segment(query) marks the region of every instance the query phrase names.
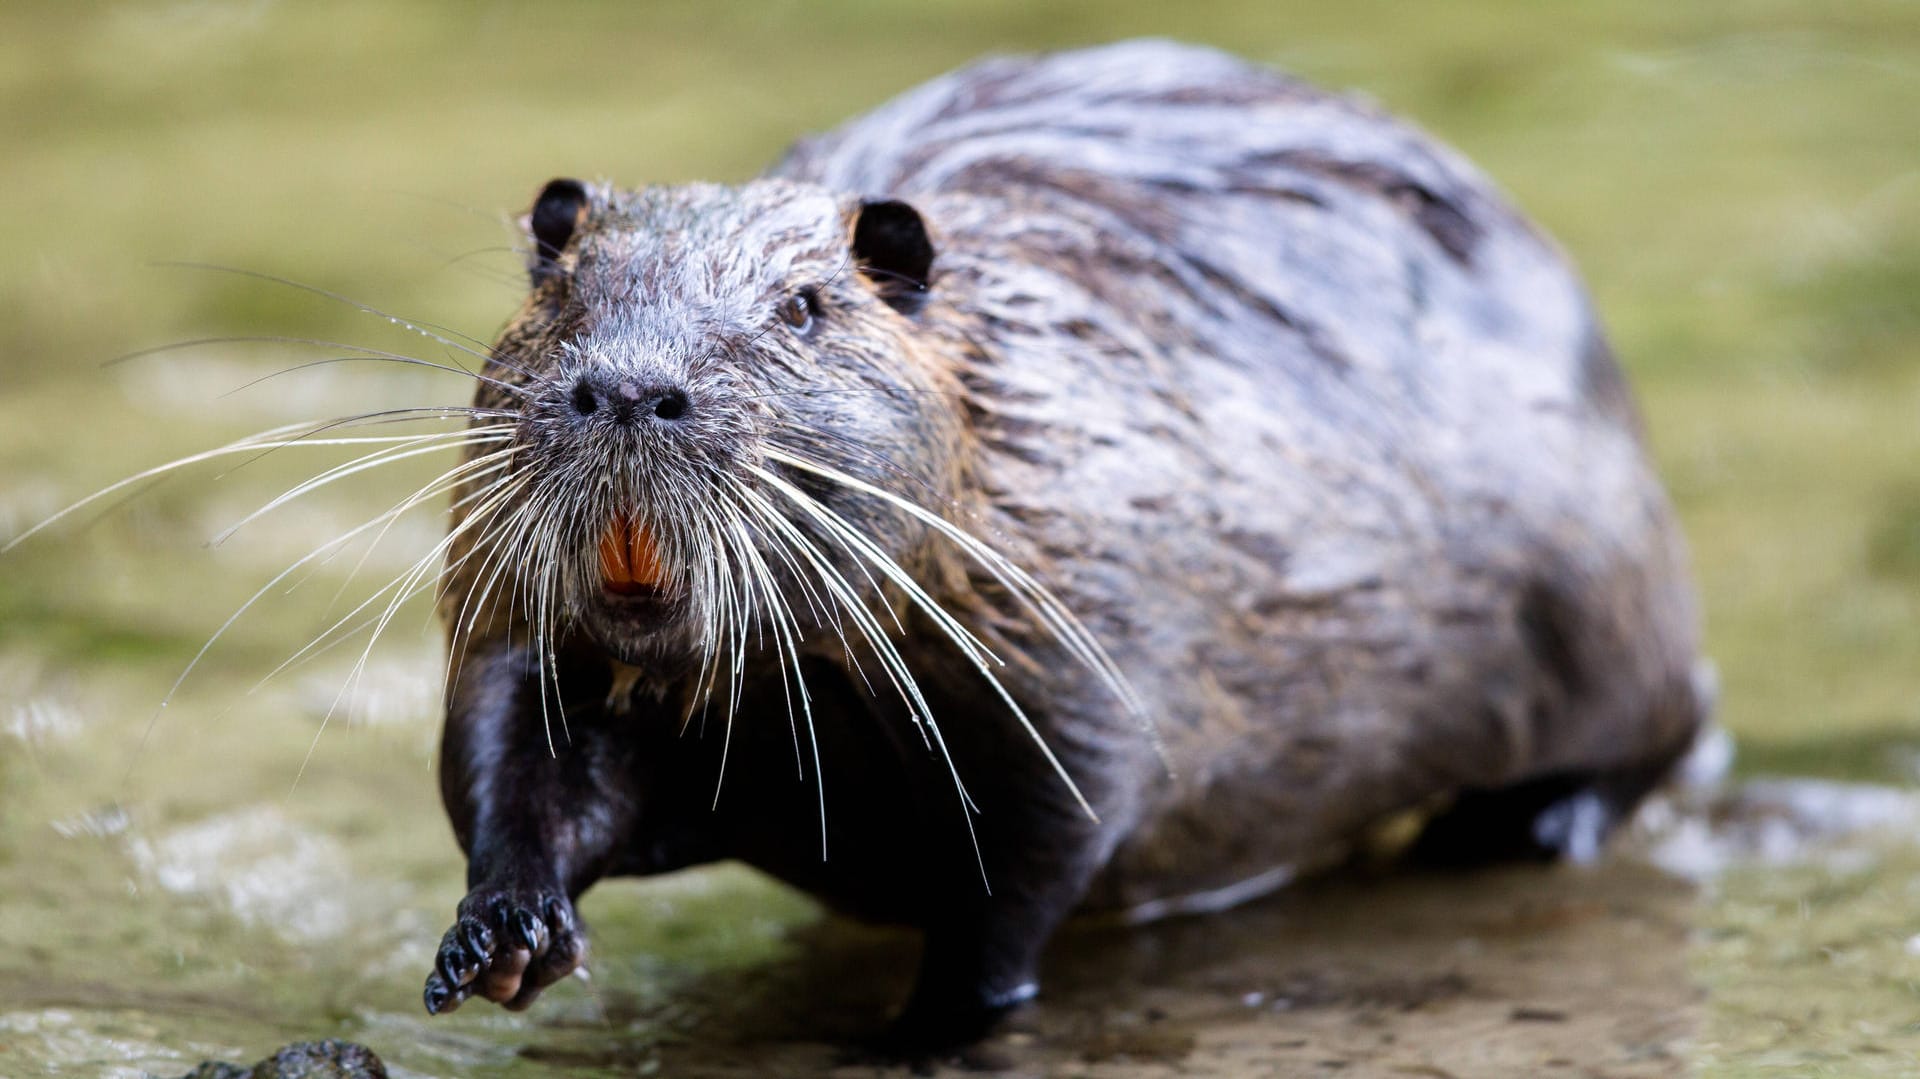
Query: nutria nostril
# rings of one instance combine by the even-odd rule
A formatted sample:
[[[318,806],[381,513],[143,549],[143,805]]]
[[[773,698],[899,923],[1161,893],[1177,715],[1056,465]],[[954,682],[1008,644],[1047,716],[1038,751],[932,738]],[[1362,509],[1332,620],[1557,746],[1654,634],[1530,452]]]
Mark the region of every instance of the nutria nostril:
[[[678,389],[668,389],[657,396],[654,400],[652,412],[659,419],[671,422],[682,419],[689,410],[690,404],[686,394]]]
[[[617,424],[638,425],[658,421],[672,423],[685,419],[691,410],[691,399],[679,386],[610,377],[595,373],[580,375],[569,392],[569,405],[579,417],[593,416],[605,405]]]
[[[581,416],[592,415],[598,408],[598,398],[587,378],[583,377],[575,383],[570,395],[570,402],[574,410]]]

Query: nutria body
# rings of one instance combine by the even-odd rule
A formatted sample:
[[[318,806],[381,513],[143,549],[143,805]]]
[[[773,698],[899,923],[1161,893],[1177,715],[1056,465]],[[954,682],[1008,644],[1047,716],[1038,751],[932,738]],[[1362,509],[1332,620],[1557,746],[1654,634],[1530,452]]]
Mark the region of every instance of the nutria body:
[[[556,181],[530,215],[534,290],[495,348],[479,407],[499,410],[507,444],[461,492],[444,605],[455,654],[441,775],[472,886],[426,990],[433,1011],[476,994],[520,1006],[585,955],[570,902],[597,879],[739,857],[858,916],[924,927],[923,970],[899,1030],[918,1040],[961,1038],[1033,989],[1037,954],[1070,910],[1104,908],[1148,915],[1224,904],[1346,851],[1371,824],[1409,808],[1438,810],[1423,849],[1441,858],[1586,852],[1659,778],[1703,722],[1692,680],[1696,620],[1679,540],[1623,382],[1579,284],[1558,253],[1459,158],[1373,110],[1208,50],[1138,43],[1032,59],[992,60],[936,81],[793,151],[768,177],[746,185],[618,190]]]

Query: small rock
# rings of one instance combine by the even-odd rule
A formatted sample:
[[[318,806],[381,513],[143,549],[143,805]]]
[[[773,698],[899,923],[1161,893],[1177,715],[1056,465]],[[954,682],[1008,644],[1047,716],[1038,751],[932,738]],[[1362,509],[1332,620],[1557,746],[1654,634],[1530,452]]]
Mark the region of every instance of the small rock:
[[[383,1062],[369,1049],[355,1043],[334,1039],[321,1041],[297,1043],[287,1046],[249,1068],[209,1061],[200,1065],[180,1079],[389,1079]]]

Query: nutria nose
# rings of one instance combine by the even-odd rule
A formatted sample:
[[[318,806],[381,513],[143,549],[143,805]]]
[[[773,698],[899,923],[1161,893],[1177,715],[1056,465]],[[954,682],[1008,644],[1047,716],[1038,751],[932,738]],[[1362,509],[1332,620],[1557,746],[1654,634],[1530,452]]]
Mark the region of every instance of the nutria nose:
[[[577,414],[584,417],[606,407],[617,422],[626,425],[657,422],[670,423],[684,419],[691,410],[691,401],[680,386],[589,372],[579,377],[570,393],[570,403]]]

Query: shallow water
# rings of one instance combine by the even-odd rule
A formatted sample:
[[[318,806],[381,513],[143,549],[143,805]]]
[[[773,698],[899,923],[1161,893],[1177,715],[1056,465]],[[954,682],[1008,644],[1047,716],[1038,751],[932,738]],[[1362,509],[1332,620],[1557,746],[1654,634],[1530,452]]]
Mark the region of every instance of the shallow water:
[[[592,979],[565,982],[524,1015],[472,1003],[450,1018],[428,1019],[416,994],[459,891],[461,869],[428,773],[435,713],[407,681],[428,664],[394,667],[367,702],[376,715],[324,739],[302,776],[299,768],[331,695],[295,686],[252,697],[232,686],[247,714],[169,708],[143,750],[132,751],[163,687],[103,665],[74,677],[9,653],[4,851],[0,866],[8,976],[0,980],[0,1075],[177,1075],[204,1057],[247,1062],[286,1042],[333,1035],[369,1044],[402,1076],[872,1074],[848,1047],[875,1030],[906,988],[915,952],[910,935],[851,925],[743,868],[724,867],[595,888],[581,908],[593,931]],[[1920,1046],[1913,1022],[1920,944],[1910,913],[1920,889],[1920,795],[1886,786],[1789,779],[1664,799],[1601,864],[1433,875],[1359,865],[1223,915],[1127,929],[1082,924],[1063,934],[1047,960],[1047,997],[951,1068],[1039,1075],[1655,1076],[1697,1074],[1908,1074]]]
[[[1685,6],[1650,0],[1568,5],[1143,4],[544,5],[538,12],[449,4],[13,3],[0,15],[0,408],[0,543],[89,489],[270,425],[367,408],[458,401],[466,386],[414,370],[313,369],[233,393],[256,377],[333,353],[269,342],[197,346],[104,369],[101,359],[169,342],[231,334],[310,336],[439,357],[452,353],[337,303],[252,278],[150,265],[199,258],[330,288],[486,337],[518,300],[510,217],[555,172],[639,182],[749,176],[787,142],[979,53],[1161,34],[1215,43],[1375,97],[1462,148],[1567,247],[1596,291],[1692,543],[1724,690],[1721,718],[1742,745],[1733,793],[1673,807],[1599,865],[1438,877],[1355,869],[1218,918],[1066,934],[1049,957],[1049,995],[967,1063],[1045,1075],[1902,1075],[1920,1071],[1920,864],[1912,790],[1920,748],[1920,204],[1920,23],[1909,0]],[[438,640],[423,607],[408,606],[361,666],[358,641],[255,683],[435,540],[432,515],[402,525],[376,550],[347,554],[277,588],[226,633],[166,708],[170,685],[224,618],[310,547],[430,478],[430,463],[295,503],[212,549],[201,545],[295,480],[341,458],[317,454],[171,480],[0,557],[0,1075],[177,1075],[204,1057],[250,1062],[287,1041],[339,1035],[371,1044],[404,1076],[864,1074],[839,1047],[876,1027],[910,976],[912,941],[826,918],[807,900],[732,867],[597,888],[582,908],[594,931],[593,981],[563,984],[524,1016],[475,1005],[430,1022],[418,1008],[419,981],[461,890],[461,866],[433,789]]]

